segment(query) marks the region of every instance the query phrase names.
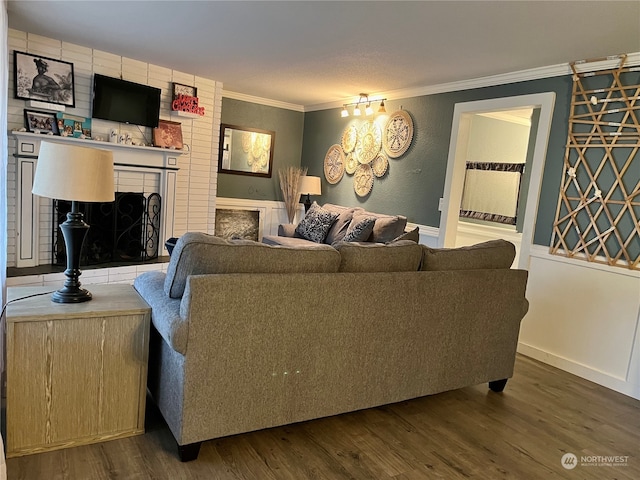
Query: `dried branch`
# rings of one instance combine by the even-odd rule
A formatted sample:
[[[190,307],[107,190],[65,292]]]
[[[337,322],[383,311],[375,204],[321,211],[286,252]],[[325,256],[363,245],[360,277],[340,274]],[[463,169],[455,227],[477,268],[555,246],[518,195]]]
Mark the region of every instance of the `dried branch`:
[[[282,191],[288,217],[290,223],[293,223],[298,206],[300,196],[299,185],[300,177],[305,176],[307,172],[307,168],[288,167],[279,171],[280,187]]]

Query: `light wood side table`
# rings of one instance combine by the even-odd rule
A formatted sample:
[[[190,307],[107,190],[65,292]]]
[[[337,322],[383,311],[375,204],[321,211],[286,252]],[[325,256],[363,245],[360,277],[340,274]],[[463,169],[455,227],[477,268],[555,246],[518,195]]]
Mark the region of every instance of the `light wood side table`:
[[[150,308],[129,284],[89,285],[94,300],[78,304],[59,304],[52,302],[49,295],[36,296],[9,304],[7,311],[7,379],[6,430],[7,458],[125,437],[144,433],[144,422],[150,317]],[[49,287],[15,287],[7,289],[9,300],[56,289]]]

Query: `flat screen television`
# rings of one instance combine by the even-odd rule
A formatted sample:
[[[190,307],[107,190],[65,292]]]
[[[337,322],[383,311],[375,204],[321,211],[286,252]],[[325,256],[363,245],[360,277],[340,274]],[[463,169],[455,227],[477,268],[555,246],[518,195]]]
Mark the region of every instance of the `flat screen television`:
[[[157,127],[159,118],[161,89],[98,74],[94,74],[92,117],[99,119],[150,127]]]

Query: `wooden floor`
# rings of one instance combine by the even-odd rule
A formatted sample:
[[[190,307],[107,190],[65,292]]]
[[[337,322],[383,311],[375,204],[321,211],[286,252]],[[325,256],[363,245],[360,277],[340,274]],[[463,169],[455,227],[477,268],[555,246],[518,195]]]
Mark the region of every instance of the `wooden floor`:
[[[353,479],[398,480],[471,478],[476,479],[640,479],[640,402],[525,357],[518,356],[515,373],[502,394],[494,394],[482,385],[364,411],[205,442],[197,461],[186,463],[179,462],[171,434],[153,405],[147,407],[147,431],[145,435],[87,446],[7,460],[8,480],[189,479],[226,480],[254,479],[258,480]],[[625,466],[600,466],[595,460],[581,464],[581,456],[629,456]],[[578,456],[578,466],[572,470],[564,469],[560,458],[568,451]]]

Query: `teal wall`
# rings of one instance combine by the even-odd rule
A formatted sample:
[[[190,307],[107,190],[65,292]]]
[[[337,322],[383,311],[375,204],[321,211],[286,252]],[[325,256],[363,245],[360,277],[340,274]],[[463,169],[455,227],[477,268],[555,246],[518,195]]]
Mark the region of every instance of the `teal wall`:
[[[415,97],[385,102],[387,112],[391,113],[402,108],[410,113],[414,122],[414,136],[412,145],[400,159],[391,159],[388,173],[381,179],[376,178],[371,193],[365,198],[358,197],[353,188],[352,177],[346,174],[341,181],[334,185],[328,184],[324,178],[323,167],[324,156],[331,145],[340,143],[342,133],[353,117],[340,118],[340,108],[306,113],[304,119],[304,136],[301,165],[308,168],[308,174],[320,176],[322,180],[322,196],[318,199],[319,203],[329,202],[349,206],[359,205],[375,212],[406,215],[410,222],[436,227],[440,224],[439,198],[443,196],[455,103],[548,92],[556,92],[556,102],[554,110],[542,185],[534,242],[541,245],[549,245],[559,192],[568,126],[572,81],[570,76],[564,76],[461,91]]]
[[[304,116],[302,112],[268,106],[227,98],[223,98],[221,118],[222,123],[275,131],[274,155],[271,178],[265,178],[225,173],[218,173],[217,196],[222,197],[238,198],[260,200],[282,200],[278,177],[278,170],[290,166],[299,166],[301,161]]]

